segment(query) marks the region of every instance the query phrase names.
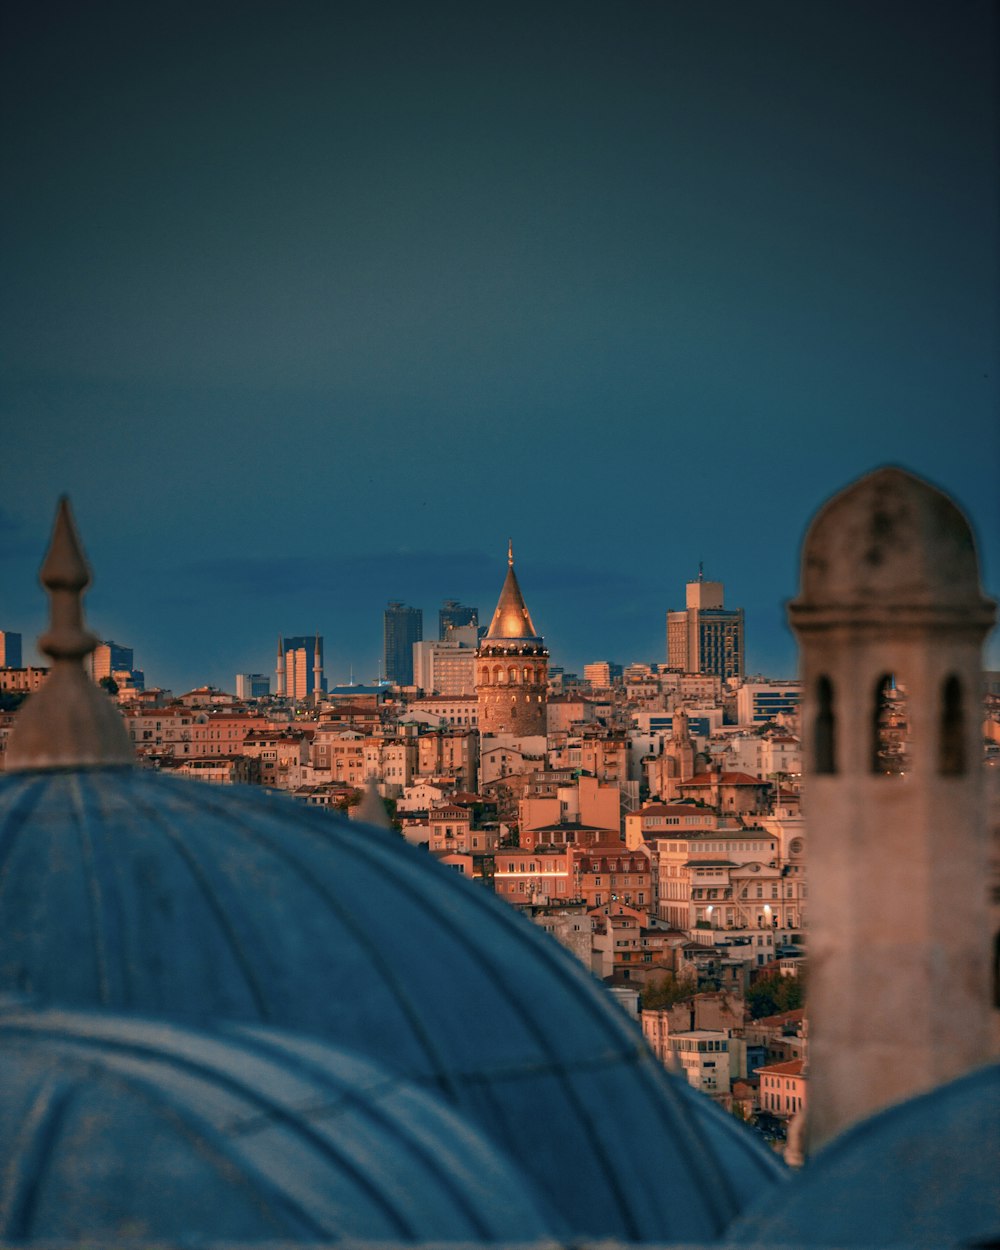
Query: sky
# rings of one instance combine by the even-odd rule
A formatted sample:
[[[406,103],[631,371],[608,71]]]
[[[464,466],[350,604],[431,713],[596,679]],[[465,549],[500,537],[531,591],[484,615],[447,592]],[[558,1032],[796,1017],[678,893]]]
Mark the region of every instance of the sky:
[[[59,494],[68,492],[94,574],[87,619],[98,635],[132,647],[148,681],[180,691],[207,682],[233,690],[235,672],[273,672],[276,636],[322,632],[330,682],[374,679],[380,666],[383,608],[391,598],[423,608],[429,638],[445,597],[477,605],[485,622],[497,602],[512,537],[520,583],[555,663],[578,672],[588,660],[665,661],[665,615],[699,571],[726,584],[726,605],[746,608],[748,668],[788,678],[797,664],[783,606],[795,593],[802,531],[823,501],[864,471],[895,462],[952,493],[976,528],[987,591],[1000,592],[997,29],[989,2],[588,2],[139,4],[9,5],[0,51],[0,318],[0,627],[23,633],[28,663],[47,609],[36,579]]]

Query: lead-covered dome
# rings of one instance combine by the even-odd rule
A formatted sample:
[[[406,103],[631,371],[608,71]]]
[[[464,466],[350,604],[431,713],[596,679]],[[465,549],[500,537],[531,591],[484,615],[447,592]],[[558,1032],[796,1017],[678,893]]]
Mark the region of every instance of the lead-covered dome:
[[[1000,1064],[992,1064],[881,1112],[845,1131],[815,1156],[783,1187],[762,1197],[728,1234],[727,1242],[744,1247],[888,1247],[921,1250],[925,1247],[983,1247],[1000,1245]]]
[[[284,797],[236,787],[218,788],[134,769],[25,771],[0,778],[0,989],[30,993],[60,1004],[109,1008],[195,1022],[224,1019],[275,1025],[330,1040],[431,1088],[459,1108],[511,1157],[528,1160],[531,1182],[556,1206],[574,1233],[650,1241],[705,1238],[718,1234],[746,1202],[779,1174],[773,1159],[751,1136],[680,1079],[667,1076],[634,1026],[576,960],[508,906],[390,833],[300,807]]]
[[[281,1027],[346,1048],[442,1097],[509,1158],[522,1160],[532,1205],[557,1211],[569,1236],[611,1236],[637,1241],[709,1240],[720,1234],[749,1199],[781,1173],[772,1156],[738,1125],[680,1079],[667,1076],[633,1025],[575,959],[509,907],[389,832],[304,808],[286,797],[159,776],[130,766],[127,741],[87,690],[80,661],[94,645],[83,627],[80,594],[90,574],[64,500],[42,576],[53,600],[53,627],[41,643],[56,663],[15,727],[7,757],[20,770],[0,779],[0,991],[28,993],[60,1006],[101,1008],[217,1027],[222,1020]]]
[[[385,1070],[326,1044],[264,1028],[226,1027],[210,1035],[173,1024],[95,1013],[35,1010],[7,1002],[0,1004],[0,1154],[5,1162],[0,1237],[5,1243],[154,1241],[182,1244],[363,1240],[409,1242],[464,1240],[493,1242],[552,1237],[559,1222],[543,1215],[515,1168],[443,1103]]]

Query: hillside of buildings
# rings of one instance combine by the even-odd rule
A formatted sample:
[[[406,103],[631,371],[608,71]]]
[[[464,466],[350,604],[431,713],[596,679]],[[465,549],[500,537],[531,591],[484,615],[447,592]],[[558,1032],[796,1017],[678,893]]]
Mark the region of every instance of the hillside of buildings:
[[[552,667],[517,588],[512,559],[491,629],[479,629],[476,611],[450,600],[441,611],[440,639],[424,642],[415,610],[392,602],[386,612],[386,665],[391,681],[326,688],[320,637],[282,638],[278,645],[275,694],[261,674],[239,674],[235,694],[206,686],[180,694],[146,686],[129,649],[107,641],[95,650],[90,675],[117,701],[140,763],[150,769],[215,785],[250,785],[283,792],[302,804],[390,824],[408,841],[518,909],[572,952],[639,1022],[656,1056],[783,1151],[790,1124],[807,1100],[809,920],[798,683],[743,675],[742,613],[723,609],[719,583],[690,583],[687,611],[667,615],[668,663],[590,664],[581,677]],[[7,634],[0,676],[0,762],[17,707],[45,682],[46,669],[21,667],[17,635]],[[905,772],[907,761],[906,695],[890,683],[884,692],[879,728],[880,766]],[[1000,750],[1000,684],[988,673],[984,680],[984,754],[990,763]]]

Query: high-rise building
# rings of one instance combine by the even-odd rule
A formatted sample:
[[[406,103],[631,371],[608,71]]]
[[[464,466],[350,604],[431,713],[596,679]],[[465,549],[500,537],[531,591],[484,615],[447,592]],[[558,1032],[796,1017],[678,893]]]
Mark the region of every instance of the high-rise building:
[[[320,694],[326,690],[326,680],[323,674],[323,639],[320,634],[312,636],[279,637],[276,665],[276,696],[303,701],[315,693]]]
[[[236,697],[241,700],[264,698],[268,697],[270,693],[270,679],[266,674],[248,673],[238,673],[235,678],[236,692]]]
[[[547,677],[548,654],[542,637],[537,634],[524,600],[514,571],[512,547],[509,543],[507,575],[489,627],[477,650],[477,691],[479,706],[479,727],[482,734],[544,735],[546,731]]]
[[[478,627],[478,609],[449,599],[445,600],[439,612],[439,640],[447,640],[449,630],[465,626],[473,626]]]
[[[421,609],[407,606],[397,601],[390,601],[384,613],[384,660],[385,676],[388,681],[404,686],[413,684],[413,645],[423,640],[423,617]]]
[[[106,678],[111,678],[115,671],[131,671],[134,666],[134,653],[132,648],[123,646],[110,641],[105,641],[98,644],[93,652],[91,660],[93,681],[99,683]]]
[[[22,664],[22,634],[13,632],[0,630],[0,668],[20,668]]]
[[[434,693],[451,696],[474,695],[476,685],[475,659],[478,642],[478,631],[476,623],[463,626],[449,627],[447,639],[421,641],[413,645],[413,683],[429,694]]]
[[[667,612],[667,658],[669,667],[685,672],[711,674],[724,679],[743,676],[745,651],[744,640],[744,609],[725,609],[724,604],[724,588],[721,582],[705,581],[699,570],[699,578],[686,586],[686,609]]]
[[[584,679],[594,689],[605,689],[610,688],[614,681],[622,677],[622,666],[609,661],[595,661],[584,666]]]

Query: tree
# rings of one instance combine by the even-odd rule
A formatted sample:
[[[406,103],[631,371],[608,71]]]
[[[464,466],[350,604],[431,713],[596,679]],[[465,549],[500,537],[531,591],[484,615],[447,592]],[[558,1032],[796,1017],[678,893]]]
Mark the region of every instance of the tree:
[[[665,1009],[693,996],[697,991],[697,983],[691,978],[678,979],[676,975],[668,972],[655,983],[651,982],[643,989],[641,996],[643,1010]]]
[[[805,1002],[805,980],[802,971],[796,976],[784,976],[778,971],[757,979],[746,992],[746,1002],[751,1018],[756,1019],[795,1010],[803,1006]]]
[[[109,695],[116,696],[119,691],[118,683],[110,676],[105,676],[100,679],[99,684]]]

